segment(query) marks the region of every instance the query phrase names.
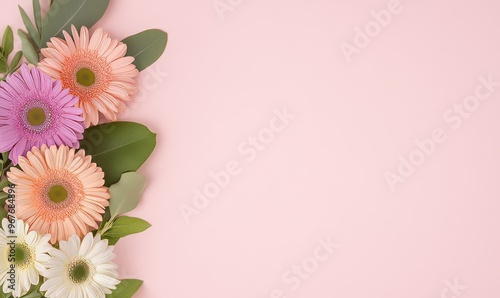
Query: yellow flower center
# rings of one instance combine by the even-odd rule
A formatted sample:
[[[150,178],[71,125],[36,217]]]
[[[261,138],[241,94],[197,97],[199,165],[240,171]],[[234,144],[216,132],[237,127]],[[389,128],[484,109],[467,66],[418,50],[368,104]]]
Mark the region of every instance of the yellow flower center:
[[[42,108],[36,107],[30,109],[27,114],[27,119],[30,124],[34,126],[39,126],[45,123],[46,120],[46,116],[45,112]]]
[[[56,186],[51,187],[48,195],[51,201],[55,203],[59,203],[62,202],[67,199],[68,195],[68,193],[66,189],[62,186],[58,185],[54,185]]]
[[[75,260],[69,265],[68,270],[68,274],[71,281],[76,284],[80,284],[85,282],[90,277],[91,273],[91,268],[86,260]]]
[[[87,68],[83,68],[79,70],[76,75],[77,77],[77,82],[82,85],[87,87],[92,85],[94,84],[96,80],[94,72]]]
[[[33,254],[29,247],[26,243],[16,243],[15,246],[15,265],[21,269],[27,268],[33,265]]]

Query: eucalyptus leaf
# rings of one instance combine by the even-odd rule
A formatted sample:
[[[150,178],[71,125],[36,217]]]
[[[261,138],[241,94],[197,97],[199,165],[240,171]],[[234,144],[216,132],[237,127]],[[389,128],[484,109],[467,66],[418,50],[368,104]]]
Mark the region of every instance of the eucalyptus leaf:
[[[5,61],[1,60],[0,61],[0,73],[4,73],[7,72],[7,63]]]
[[[142,71],[151,65],[161,57],[166,47],[168,38],[168,34],[162,30],[154,29],[150,29],[126,38],[122,42],[127,45],[127,56],[131,56],[135,58],[134,63],[139,71]]]
[[[105,298],[132,298],[135,293],[139,290],[143,283],[143,281],[135,279],[124,279],[115,287],[117,287],[111,294],[107,294]]]
[[[42,23],[42,32],[41,43],[42,47],[53,37],[63,37],[62,31],[64,30],[70,33],[71,25],[73,25],[79,30],[83,25],[89,28],[102,18],[109,4],[110,0],[54,0]]]
[[[19,51],[14,56],[9,67],[9,72],[12,73],[16,70],[22,57],[22,53],[23,52]]]
[[[40,0],[32,0],[33,4],[35,23],[39,33],[42,28],[42,16]]]
[[[146,181],[145,177],[141,174],[134,172],[129,172],[122,175],[119,182],[109,187],[110,195],[111,193],[110,204],[110,212],[111,218],[115,218],[119,215],[124,214],[136,208],[141,198],[143,192],[146,186]]]
[[[120,216],[114,221],[112,226],[109,230],[104,233],[103,238],[107,239],[110,238],[122,238],[134,234],[140,233],[146,230],[151,227],[151,224],[139,218],[133,217],[124,216]]]
[[[84,133],[84,138],[81,142],[81,148],[85,150],[87,154],[92,156],[92,160],[101,168],[105,174],[106,187],[118,182],[123,173],[135,171],[146,161],[156,146],[156,134],[152,133],[147,127],[141,124],[130,122],[113,122],[90,127]]]
[[[35,27],[27,14],[24,9],[20,6],[18,6],[22,17],[23,22],[31,38],[38,47],[40,47],[40,36],[37,29]]]
[[[2,52],[4,57],[7,58],[12,53],[14,46],[14,39],[12,30],[10,26],[7,26],[7,27],[4,32],[2,42]]]
[[[8,160],[9,152],[10,151],[6,152],[5,152],[1,154],[2,158],[2,160],[7,161]]]
[[[38,53],[26,34],[20,28],[18,31],[18,36],[20,37],[22,44],[22,52],[24,56],[31,64],[36,65],[38,64],[39,58]]]

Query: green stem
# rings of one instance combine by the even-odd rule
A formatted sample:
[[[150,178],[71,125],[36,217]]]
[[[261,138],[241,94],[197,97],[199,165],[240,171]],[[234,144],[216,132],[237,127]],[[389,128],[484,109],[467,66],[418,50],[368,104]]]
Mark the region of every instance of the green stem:
[[[103,228],[98,231],[99,234],[103,235],[113,226],[114,218],[112,218],[107,222],[106,223]]]

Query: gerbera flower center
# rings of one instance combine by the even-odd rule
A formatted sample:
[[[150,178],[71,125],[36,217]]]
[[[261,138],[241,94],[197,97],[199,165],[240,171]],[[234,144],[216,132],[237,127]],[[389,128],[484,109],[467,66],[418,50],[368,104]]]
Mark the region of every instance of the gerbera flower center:
[[[35,126],[39,126],[45,123],[47,117],[46,116],[45,112],[42,108],[36,107],[28,110],[27,117],[28,122],[32,125]]]
[[[70,279],[73,283],[80,284],[85,282],[90,277],[91,273],[91,267],[87,261],[83,260],[77,260],[73,262],[68,266],[68,275]]]
[[[111,68],[104,57],[100,57],[97,51],[88,51],[80,50],[65,58],[62,70],[61,68],[60,78],[63,84],[64,88],[69,88],[73,95],[77,96],[81,102],[91,102],[96,96],[100,95],[107,90],[112,81]]]
[[[16,243],[15,248],[15,263],[17,267],[24,268],[28,267],[32,264],[33,255],[30,249],[26,243]]]
[[[79,70],[76,75],[77,77],[77,82],[82,85],[87,87],[93,85],[95,82],[96,78],[94,72],[87,68],[83,68]]]
[[[55,203],[59,203],[65,201],[68,197],[68,191],[63,186],[59,185],[55,185],[50,188],[48,195],[51,201]]]

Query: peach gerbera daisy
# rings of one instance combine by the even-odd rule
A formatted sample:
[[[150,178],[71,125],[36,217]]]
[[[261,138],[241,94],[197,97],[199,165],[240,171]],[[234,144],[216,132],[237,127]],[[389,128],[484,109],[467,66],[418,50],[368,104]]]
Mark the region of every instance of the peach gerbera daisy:
[[[30,225],[31,229],[41,234],[51,234],[51,244],[63,240],[67,240],[71,235],[76,234],[81,237],[94,229],[98,228],[97,222],[102,220],[105,206],[109,206],[110,193],[104,185],[104,174],[101,169],[91,162],[91,156],[86,156],[84,150],[75,151],[66,146],[59,147],[42,145],[40,149],[34,147],[28,152],[26,157],[19,157],[19,168],[12,168],[8,174],[9,181],[15,185],[16,207],[17,217]]]
[[[82,27],[79,35],[76,28],[72,25],[72,36],[63,31],[65,40],[54,37],[41,52],[45,58],[38,64],[39,68],[53,78],[61,80],[64,88],[69,88],[72,94],[79,98],[78,107],[82,109],[86,127],[99,124],[99,111],[110,121],[116,121],[117,115],[125,107],[124,102],[131,100],[131,96],[137,92],[135,77],[139,74],[133,62],[134,58],[129,56],[125,57],[127,46],[123,43],[112,38],[99,27],[90,37],[87,27]]]

